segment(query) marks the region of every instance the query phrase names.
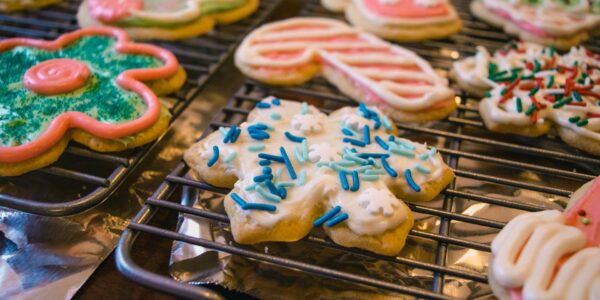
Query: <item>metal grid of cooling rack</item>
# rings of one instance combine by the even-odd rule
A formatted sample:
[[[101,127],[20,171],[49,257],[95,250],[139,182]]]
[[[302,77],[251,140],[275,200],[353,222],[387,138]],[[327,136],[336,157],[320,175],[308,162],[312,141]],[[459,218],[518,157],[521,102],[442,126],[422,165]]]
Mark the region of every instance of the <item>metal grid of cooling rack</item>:
[[[140,162],[153,145],[148,145],[137,149],[113,154],[99,153],[87,149],[75,144],[71,144],[59,161],[49,167],[22,176],[10,178],[0,178],[0,186],[7,185],[11,188],[0,188],[0,205],[39,215],[58,216],[74,214],[95,206],[110,196],[133,168]],[[210,77],[219,69],[241,39],[247,32],[261,23],[268,17],[278,4],[280,0],[263,0],[258,10],[250,17],[231,25],[219,26],[207,35],[178,42],[160,42],[154,43],[173,52],[188,74],[188,79],[181,90],[167,99],[166,103],[173,116],[172,121],[183,111],[188,104],[196,98]],[[0,15],[0,38],[25,37],[44,39],[55,39],[61,34],[77,29],[76,13],[80,1],[68,1],[37,11]],[[37,189],[31,189],[32,182],[37,183]]]
[[[436,243],[435,258],[431,261],[423,261],[405,257],[386,257],[355,249],[344,248],[326,239],[311,235],[298,242],[353,254],[362,257],[377,259],[432,273],[433,279],[429,288],[412,287],[370,277],[364,274],[350,273],[259,251],[242,245],[222,243],[177,232],[175,228],[169,228],[152,223],[153,216],[160,211],[176,212],[200,217],[215,223],[228,224],[228,217],[222,214],[181,204],[181,194],[193,189],[225,195],[229,190],[214,187],[191,179],[184,163],[178,165],[149,199],[124,233],[117,248],[117,264],[123,274],[138,283],[182,297],[220,299],[219,295],[208,289],[177,282],[167,276],[148,271],[133,256],[136,239],[141,234],[200,246],[266,263],[346,282],[428,299],[452,299],[445,288],[448,277],[485,284],[487,280],[486,273],[447,265],[449,249],[461,249],[490,252],[489,244],[471,240],[453,232],[453,225],[464,224],[499,230],[505,223],[492,217],[481,217],[465,213],[457,207],[466,201],[525,211],[539,211],[545,206],[530,202],[516,202],[495,194],[481,193],[463,188],[474,181],[495,191],[533,190],[550,198],[566,197],[580,185],[600,174],[600,159],[585,154],[569,147],[551,135],[533,139],[492,133],[485,129],[476,109],[477,100],[453,87],[457,91],[458,111],[444,121],[421,126],[397,124],[401,134],[419,142],[442,141],[444,147],[438,147],[448,165],[455,170],[456,178],[442,193],[440,205],[408,204],[415,213],[437,218],[439,226],[426,230],[412,229],[408,239],[427,240]],[[255,104],[265,96],[270,95],[317,104],[326,113],[343,106],[356,104],[322,79],[315,79],[301,87],[273,88],[249,80],[231,99],[221,113],[216,116],[203,136],[223,126],[242,123]],[[468,11],[468,0],[454,1],[465,27],[459,34],[447,39],[403,45],[430,61],[436,69],[448,71],[454,59],[474,54],[476,44],[493,49],[502,46],[509,38],[486,24],[471,17]],[[317,0],[307,2],[300,14],[341,18],[324,10]],[[593,41],[585,45],[595,51],[600,50],[600,43]],[[525,177],[515,177],[513,173],[529,174]],[[471,168],[474,162],[480,168]]]

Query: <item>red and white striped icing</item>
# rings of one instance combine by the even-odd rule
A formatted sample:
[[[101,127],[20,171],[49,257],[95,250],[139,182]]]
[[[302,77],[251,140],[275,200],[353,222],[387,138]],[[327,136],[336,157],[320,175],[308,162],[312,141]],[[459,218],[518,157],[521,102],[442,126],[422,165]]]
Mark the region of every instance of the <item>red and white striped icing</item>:
[[[413,111],[425,110],[444,105],[448,99],[452,99],[453,92],[448,88],[446,79],[438,76],[428,63],[410,51],[382,40],[338,21],[321,18],[295,18],[263,26],[252,33],[245,39],[236,54],[236,60],[240,63],[274,75],[297,72],[303,67],[316,63],[322,64],[324,68],[331,68],[348,78],[354,86],[363,90],[369,99],[356,99],[369,101],[373,103],[383,103],[402,110]]]

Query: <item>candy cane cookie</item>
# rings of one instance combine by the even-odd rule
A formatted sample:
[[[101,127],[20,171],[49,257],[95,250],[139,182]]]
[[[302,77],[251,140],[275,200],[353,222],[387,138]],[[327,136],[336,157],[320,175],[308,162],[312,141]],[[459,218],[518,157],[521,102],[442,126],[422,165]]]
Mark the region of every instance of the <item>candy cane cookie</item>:
[[[314,107],[306,104],[269,97],[259,102],[243,124],[215,131],[186,151],[184,158],[195,177],[215,186],[233,188],[223,201],[230,223],[235,242],[249,244],[267,241],[296,241],[304,237],[314,228],[323,228],[335,243],[349,247],[356,247],[385,255],[398,255],[414,222],[412,214],[403,201],[430,201],[455,177],[436,149],[395,136],[396,130],[394,123],[379,110],[361,105],[357,108],[345,107],[327,116]]]
[[[139,146],[150,142],[157,138],[167,129],[171,115],[156,96],[173,92],[183,86],[186,76],[173,54],[166,50],[152,45],[131,43],[125,32],[114,28],[88,28],[65,34],[53,41],[13,38],[0,41],[0,160],[0,176],[15,176],[49,165],[58,159],[71,139],[98,151],[119,151]]]
[[[392,118],[401,122],[418,122],[442,119],[457,109],[453,91],[449,89],[447,80],[439,76],[427,62],[412,52],[349,26],[342,22],[323,18],[294,18],[265,25],[257,29],[245,38],[235,54],[235,63],[242,72],[250,77],[263,82],[276,85],[289,85],[300,84],[317,75],[322,75],[345,94],[356,100],[377,107]]]
[[[561,56],[551,47],[544,47],[527,43],[512,43],[497,51],[492,58],[485,49],[479,48],[476,56],[455,63],[453,73],[460,85],[470,91],[474,91],[479,94],[488,90],[479,106],[481,116],[486,126],[493,131],[530,136],[537,136],[547,133],[552,126],[556,126],[560,137],[568,144],[576,148],[595,155],[600,155],[600,84],[600,56],[582,47],[572,48],[570,52]]]
[[[488,268],[490,286],[497,297],[502,300],[576,299],[587,300],[600,299],[600,177],[583,186],[572,195],[568,208],[564,213],[554,210],[522,214],[510,221],[492,243],[492,252]]]
[[[323,6],[333,11],[345,11],[346,17],[350,23],[366,31],[386,39],[400,41],[415,41],[447,37],[459,31],[463,25],[454,7],[446,0],[321,0]]]
[[[588,39],[590,34],[600,32],[600,1],[594,0],[510,0],[476,0],[471,2],[471,12],[476,16],[496,26],[503,28],[508,34],[516,36],[525,41],[539,43],[547,46],[553,45],[559,49],[566,50]]]
[[[23,10],[32,10],[40,8],[57,3],[62,2],[62,0],[0,0],[0,11],[5,12],[9,12]]]
[[[229,24],[240,20],[252,14],[259,7],[259,0],[85,0],[81,3],[77,16],[78,22],[81,27],[112,26],[118,27],[128,32],[131,37],[138,40],[147,39],[176,40],[194,37],[208,32],[213,29],[216,24]]]

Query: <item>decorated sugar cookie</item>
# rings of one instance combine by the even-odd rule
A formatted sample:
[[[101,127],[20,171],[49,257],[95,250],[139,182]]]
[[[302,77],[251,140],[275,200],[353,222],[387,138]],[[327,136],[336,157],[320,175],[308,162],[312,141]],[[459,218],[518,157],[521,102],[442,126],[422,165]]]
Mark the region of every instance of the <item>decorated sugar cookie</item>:
[[[553,45],[559,49],[566,50],[581,43],[589,38],[591,34],[597,34],[600,30],[600,1],[594,0],[476,0],[471,2],[471,13],[495,26],[501,27],[509,34],[517,36],[524,41],[540,43],[547,46]]]
[[[453,90],[449,89],[447,80],[439,76],[428,63],[414,53],[356,29],[338,21],[322,18],[294,18],[265,25],[257,29],[244,39],[235,56],[236,65],[247,76],[266,83],[280,85],[300,84],[317,75],[322,75],[347,95],[354,99],[377,107],[396,120],[403,122],[429,121],[444,118],[456,109]]]
[[[585,185],[573,194],[568,208],[564,213],[554,210],[523,214],[510,221],[492,243],[492,254],[488,268],[490,285],[495,295],[502,300],[576,299],[591,300],[600,298],[600,177]]]
[[[545,47],[528,43],[510,43],[495,53],[493,57],[483,48],[479,48],[476,56],[455,63],[453,72],[460,86],[476,94],[487,93],[480,103],[480,112],[486,126],[494,131],[531,136],[537,136],[547,133],[553,125],[557,127],[559,135],[567,144],[595,155],[600,155],[600,84],[600,56],[582,47],[572,48],[570,52],[561,56],[551,47]]]
[[[252,14],[259,7],[259,0],[84,0],[80,6],[77,17],[80,27],[101,26],[114,26],[119,27],[128,32],[131,37],[138,40],[145,39],[175,40],[194,37],[206,33],[213,29],[216,24],[226,24],[235,22]]]
[[[156,94],[167,94],[176,90],[184,83],[185,75],[173,54],[166,50],[152,45],[131,43],[123,30],[103,28],[88,28],[68,33],[53,41],[13,38],[0,41],[0,112],[0,176],[13,176],[46,166],[57,160],[71,138],[97,151],[118,151],[138,146],[156,139],[168,126],[170,115],[167,109],[162,106]]]
[[[458,32],[461,28],[462,24],[454,7],[446,0],[321,0],[323,6],[333,11],[345,11],[346,18],[355,26],[383,38],[398,41],[414,41],[446,37]]]
[[[7,12],[22,10],[30,10],[37,9],[43,7],[61,2],[63,0],[0,0],[0,11]]]
[[[396,255],[402,249],[407,235],[413,224],[413,215],[403,201],[430,201],[455,177],[436,150],[393,135],[396,131],[394,124],[377,109],[362,105],[358,108],[347,107],[336,111],[327,116],[314,107],[303,103],[267,98],[258,103],[243,125],[218,129],[185,152],[184,158],[196,177],[212,185],[234,189],[225,197],[224,205],[231,222],[233,236],[238,243],[256,243],[266,241],[296,241],[307,235],[314,227],[323,228],[333,241],[344,246],[361,248],[385,255]]]

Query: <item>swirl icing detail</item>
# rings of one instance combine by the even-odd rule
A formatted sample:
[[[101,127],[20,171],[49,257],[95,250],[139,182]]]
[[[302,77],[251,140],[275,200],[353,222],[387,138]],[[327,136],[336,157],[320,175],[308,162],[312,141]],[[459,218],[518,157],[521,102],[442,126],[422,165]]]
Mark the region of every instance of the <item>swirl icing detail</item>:
[[[25,74],[23,80],[26,87],[30,90],[39,94],[48,95],[60,94],[76,90],[84,85],[90,75],[90,71],[85,63],[71,59],[52,59],[41,63],[30,68]]]
[[[111,139],[119,138],[137,133],[149,127],[158,120],[160,112],[160,102],[156,95],[142,82],[167,78],[174,75],[178,68],[178,62],[171,52],[153,45],[131,43],[125,31],[113,28],[87,28],[65,34],[53,41],[47,41],[22,38],[13,38],[0,41],[0,53],[4,54],[14,50],[16,54],[24,48],[34,48],[40,51],[57,52],[83,38],[97,36],[114,38],[118,41],[114,45],[114,51],[124,54],[135,54],[144,55],[159,59],[164,64],[161,66],[127,70],[123,72],[116,78],[116,82],[123,92],[130,91],[142,98],[146,106],[142,115],[134,120],[127,120],[118,124],[113,124],[101,122],[81,112],[71,111],[63,113],[54,118],[44,131],[37,137],[31,141],[17,146],[6,146],[0,147],[0,162],[15,163],[29,159],[43,153],[59,142],[67,131],[72,128],[79,128],[99,137]]]
[[[240,134],[235,143],[223,142],[229,130],[237,130],[223,128],[205,138],[185,156],[198,155],[206,161],[215,156],[214,146],[218,148],[220,153],[237,153],[237,158],[231,161],[219,158],[211,168],[215,172],[224,171],[235,175],[238,179],[232,192],[249,203],[273,205],[275,209],[271,211],[245,209],[238,205],[235,211],[246,216],[248,222],[259,227],[270,228],[291,214],[303,213],[320,204],[329,209],[339,206],[342,212],[348,214],[347,225],[353,232],[363,235],[377,235],[396,227],[406,220],[409,211],[407,206],[390,192],[389,186],[399,186],[410,190],[404,176],[390,177],[377,158],[369,165],[366,159],[362,159],[360,153],[368,153],[385,156],[390,168],[401,174],[407,169],[413,170],[412,177],[415,183],[422,186],[440,179],[444,170],[448,170],[439,153],[423,145],[399,138],[391,142],[383,125],[360,115],[358,109],[348,107],[338,110],[327,116],[311,106],[303,112],[323,120],[323,131],[306,136],[292,126],[292,118],[304,107],[301,103],[266,97],[261,103],[269,108],[256,108],[250,114],[247,121],[239,126]],[[341,132],[351,130],[342,123],[350,114],[362,118],[369,128],[368,137],[369,143],[352,151],[352,146],[343,140],[349,136]],[[272,174],[274,187],[286,186],[285,199],[275,202],[264,196],[265,187],[257,184],[257,175]],[[293,178],[284,164],[275,161],[269,164],[269,174],[259,163],[263,154],[280,155],[281,147],[285,150],[297,177]],[[402,155],[392,154],[375,142],[375,136],[386,141],[390,148],[402,148]],[[370,115],[383,121],[384,115],[376,108],[364,108]],[[346,191],[340,183],[340,173],[343,169],[350,183]],[[350,138],[363,141],[367,140],[364,133],[355,132]],[[356,170],[358,190],[351,190],[354,185],[352,174]],[[261,130],[267,135],[259,133],[255,140],[249,133]],[[303,137],[302,141],[290,140],[289,136]],[[259,152],[253,149],[260,144]],[[280,117],[272,119],[274,114]],[[272,104],[276,99],[278,104]]]
[[[584,225],[576,227],[567,220],[574,217],[555,210],[521,214],[509,222],[492,243],[492,273],[498,283],[511,291],[512,299],[598,299],[600,279],[600,252],[597,227],[598,221],[597,214],[584,216],[590,218],[593,225],[583,220],[580,214],[576,220]],[[572,199],[577,203],[570,211],[578,212],[582,210],[594,213],[600,202],[600,178],[582,187],[583,193]]]
[[[574,47],[566,54],[561,56],[551,48],[529,43],[517,43],[506,45],[491,56],[483,47],[479,47],[476,55],[454,63],[455,74],[461,80],[482,91],[490,90],[481,103],[490,113],[490,117],[497,122],[519,125],[528,125],[551,121],[558,126],[566,127],[583,136],[600,141],[600,83],[600,56],[582,47]],[[532,105],[536,105],[535,118],[526,112]],[[511,86],[510,93],[505,93]],[[573,122],[577,117],[579,121]],[[516,86],[511,85],[516,82]]]
[[[246,37],[236,53],[236,61],[275,75],[295,70],[317,63],[342,75],[351,79],[355,86],[365,91],[366,99],[371,103],[387,104],[392,107],[410,111],[419,111],[431,109],[437,105],[445,105],[447,100],[452,98],[453,92],[447,87],[447,80],[438,76],[428,63],[412,52],[384,41],[372,35],[363,32],[338,21],[319,18],[295,18],[262,26]]]

